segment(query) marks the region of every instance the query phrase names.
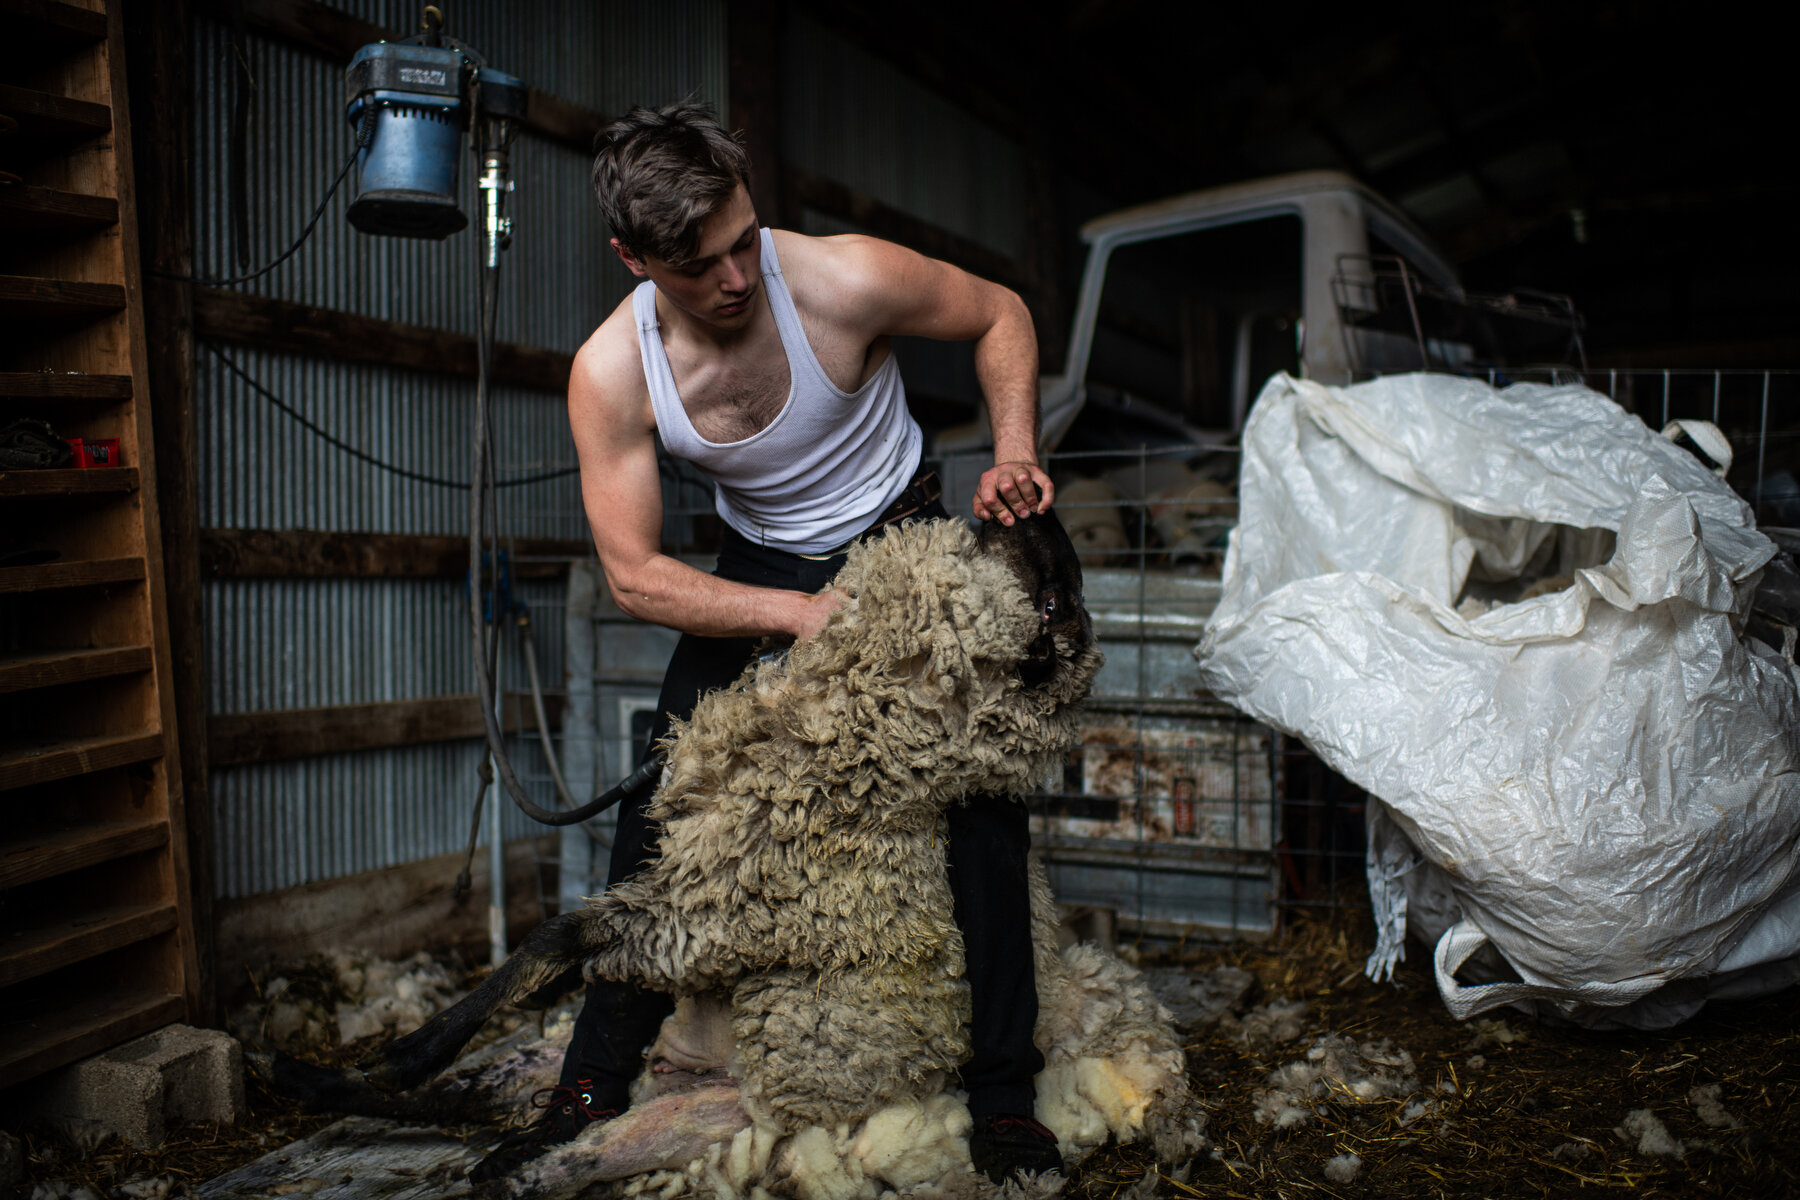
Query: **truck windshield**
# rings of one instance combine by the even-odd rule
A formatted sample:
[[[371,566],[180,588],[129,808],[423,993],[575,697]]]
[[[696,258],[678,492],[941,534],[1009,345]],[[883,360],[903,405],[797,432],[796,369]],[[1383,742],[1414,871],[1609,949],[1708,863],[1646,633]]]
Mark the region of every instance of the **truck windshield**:
[[[1274,372],[1298,370],[1302,279],[1302,228],[1298,216],[1280,216],[1148,240],[1114,249],[1107,263],[1087,376],[1087,406],[1071,440],[1093,444],[1132,436],[1117,426],[1120,413],[1151,406],[1156,413],[1197,430],[1230,431],[1241,425],[1246,396]]]

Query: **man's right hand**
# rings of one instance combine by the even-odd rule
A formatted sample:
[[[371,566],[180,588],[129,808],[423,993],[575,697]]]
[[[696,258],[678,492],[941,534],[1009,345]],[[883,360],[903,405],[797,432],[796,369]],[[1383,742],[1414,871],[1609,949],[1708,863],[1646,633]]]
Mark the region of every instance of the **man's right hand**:
[[[1020,519],[1049,510],[1054,497],[1054,486],[1049,476],[1033,461],[1002,461],[985,471],[978,482],[972,505],[975,516],[982,521],[997,519],[1008,526],[1014,523],[1015,516]]]
[[[841,607],[846,594],[835,588],[827,588],[822,592],[806,597],[797,610],[797,618],[791,631],[796,640],[806,640],[821,630],[828,621],[831,615]]]

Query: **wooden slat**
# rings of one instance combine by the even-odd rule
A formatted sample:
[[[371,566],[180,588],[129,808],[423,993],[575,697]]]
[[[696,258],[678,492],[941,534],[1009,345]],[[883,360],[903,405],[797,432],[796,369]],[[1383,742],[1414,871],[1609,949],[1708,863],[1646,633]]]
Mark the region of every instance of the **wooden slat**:
[[[19,124],[16,137],[81,139],[108,133],[112,127],[111,111],[106,105],[64,97],[32,89],[0,83],[0,112],[13,117]]]
[[[0,987],[6,987],[164,933],[176,927],[177,913],[174,904],[114,906],[71,917],[47,927],[10,931],[0,937]]]
[[[0,791],[54,781],[157,758],[163,753],[163,740],[160,733],[74,739],[47,744],[0,748]]]
[[[87,587],[142,580],[146,573],[144,559],[137,557],[116,558],[57,562],[32,566],[0,567],[0,594],[43,591],[55,589]]]
[[[522,122],[523,126],[547,138],[589,155],[595,152],[598,135],[607,123],[605,116],[557,96],[528,86],[526,112]]]
[[[125,308],[126,292],[120,284],[92,283],[42,278],[30,276],[0,275],[0,316],[18,319],[62,319],[90,317]]]
[[[118,221],[118,205],[115,199],[31,185],[0,185],[0,229],[38,232],[55,231],[76,232],[105,227]]]
[[[139,485],[139,473],[136,467],[8,471],[0,474],[0,497],[35,497],[135,492]]]
[[[327,949],[355,949],[399,960],[423,949],[477,948],[485,956],[488,936],[489,856],[481,852],[472,864],[472,895],[453,897],[453,882],[464,864],[462,849],[444,855],[248,896],[221,900],[218,906],[218,977],[222,980],[244,980],[246,966],[260,973],[274,962],[292,962]],[[508,929],[527,930],[542,920],[536,860],[540,853],[553,854],[558,833],[510,841],[504,847],[503,875]]]
[[[464,578],[470,562],[467,537],[450,535],[363,534],[301,530],[204,529],[200,531],[201,568],[205,576],[225,578]],[[566,563],[527,561],[531,559],[587,557],[593,549],[589,543],[571,540],[526,538],[511,541],[514,579],[546,579],[559,577],[566,572]]]
[[[129,375],[105,374],[94,375],[44,372],[0,372],[0,399],[61,400],[129,400],[132,396],[132,381]]]
[[[151,648],[147,646],[127,646],[113,648],[31,653],[19,652],[0,654],[0,694],[73,683],[148,670],[151,665]]]
[[[180,800],[171,859],[186,865],[184,941],[190,928],[194,974],[186,986],[191,1024],[215,1025],[218,993],[213,958],[214,851],[205,744],[204,607],[197,548],[200,489],[198,426],[200,399],[194,386],[197,349],[193,332],[191,288],[173,281],[193,275],[195,75],[208,69],[192,62],[188,48],[196,20],[190,0],[158,0],[154,7],[127,3],[123,9],[126,68],[131,84],[127,119],[132,130],[133,198],[140,231],[155,231],[141,240],[146,293],[142,311],[147,364],[144,393],[154,399],[153,444],[154,491],[159,513],[168,656],[159,663],[157,685],[173,695],[175,736],[167,748],[171,797]]]
[[[1036,292],[1037,282],[1028,269],[1006,255],[899,210],[828,178],[786,163],[783,168],[783,211],[789,221],[798,224],[801,209],[807,207],[852,223],[878,237],[898,242],[922,253],[954,263],[974,273],[1027,294]]]
[[[5,1087],[89,1055],[182,1018],[186,1014],[183,996],[136,988],[128,978],[108,987],[91,989],[78,994],[34,996],[31,1010],[6,1012],[7,1037],[0,1039],[0,1087]]]
[[[160,819],[92,823],[73,829],[0,840],[0,889],[8,889],[167,845],[169,838],[169,823]]]
[[[62,52],[104,40],[106,33],[105,14],[54,0],[0,0],[0,16],[5,18],[9,26],[8,37],[21,40],[29,39],[38,50],[52,53]]]
[[[485,723],[475,695],[466,694],[337,706],[213,715],[207,721],[209,763],[214,767],[266,762],[484,737]],[[535,728],[528,695],[510,692],[503,707],[502,729],[511,732]],[[553,731],[561,727],[562,695],[546,696],[546,713]]]
[[[406,37],[417,30],[398,32],[313,0],[243,0],[242,17],[251,30],[304,47],[345,65],[362,45]],[[588,154],[593,152],[595,136],[607,120],[601,114],[528,86],[527,109],[522,124],[534,132]],[[225,0],[213,0],[208,6],[220,17],[229,16]],[[459,33],[454,27],[445,32]]]
[[[476,339],[441,330],[215,288],[193,288],[195,331],[202,336],[255,345],[259,348],[472,378],[478,374]],[[566,391],[574,355],[510,343],[495,343],[493,367],[493,382],[560,393]]]

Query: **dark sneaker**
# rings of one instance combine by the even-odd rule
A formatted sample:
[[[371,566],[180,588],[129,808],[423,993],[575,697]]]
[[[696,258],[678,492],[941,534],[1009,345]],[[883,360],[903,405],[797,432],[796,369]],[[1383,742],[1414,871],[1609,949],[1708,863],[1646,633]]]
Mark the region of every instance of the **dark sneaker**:
[[[996,1114],[978,1122],[970,1138],[970,1152],[974,1167],[998,1186],[1016,1174],[1029,1176],[1062,1169],[1064,1165],[1054,1133],[1038,1121],[1029,1117],[1007,1114]]]
[[[522,1166],[554,1146],[569,1142],[590,1124],[616,1117],[619,1111],[615,1108],[595,1109],[590,1080],[578,1080],[574,1088],[560,1086],[541,1089],[532,1098],[533,1107],[546,1110],[544,1116],[533,1124],[506,1136],[469,1173],[469,1179],[479,1182],[510,1176]]]

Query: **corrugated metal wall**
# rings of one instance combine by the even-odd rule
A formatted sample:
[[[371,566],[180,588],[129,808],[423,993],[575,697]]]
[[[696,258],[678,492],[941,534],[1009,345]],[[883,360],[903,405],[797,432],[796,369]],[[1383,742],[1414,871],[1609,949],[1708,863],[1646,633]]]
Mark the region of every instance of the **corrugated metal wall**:
[[[888,205],[1019,260],[1027,253],[1027,162],[1023,147],[884,61],[800,13],[790,11],[783,42],[781,151],[792,164],[835,180]]]
[[[209,712],[217,714],[467,693],[473,689],[461,585],[447,581],[213,580],[205,587]],[[481,746],[468,741],[221,769],[212,774],[217,894],[232,898],[461,849]],[[466,494],[385,474],[317,440],[238,380],[203,346],[196,376],[203,527],[447,533],[466,531]],[[543,0],[530,6],[470,0],[451,9],[449,31],[534,87],[602,113],[694,95],[722,106],[727,90],[724,0]],[[588,156],[525,132],[514,149],[514,242],[503,266],[499,338],[572,353],[629,288],[587,189]],[[472,382],[219,345],[236,365],[333,435],[400,467],[453,479],[467,478]],[[351,150],[339,62],[251,33],[246,55],[256,86],[248,120],[250,261],[260,267],[291,244]],[[296,258],[242,291],[469,334],[475,332],[476,237],[466,232],[439,243],[362,236],[343,219],[348,193],[339,195]],[[236,65],[224,25],[202,19],[195,33],[195,272],[212,278],[237,274],[231,239],[229,151]],[[499,467],[502,477],[573,464],[561,395],[500,387],[494,400]],[[515,536],[586,537],[573,479],[503,491],[503,528]],[[563,586],[546,582],[517,588],[532,608],[547,685],[561,682]],[[341,7],[398,31],[415,26],[420,6],[403,0],[340,0]],[[543,804],[552,802],[536,750],[520,744],[517,763]],[[501,666],[503,688],[523,687],[523,662],[514,645]],[[540,828],[511,811],[507,835],[527,836]],[[474,214],[468,161],[461,171],[464,212]]]
[[[782,150],[793,163],[1006,255],[1026,253],[1024,149],[809,17],[790,11],[782,44]],[[460,584],[446,582],[215,580],[205,587],[210,714],[451,695],[472,690]],[[468,742],[219,769],[212,774],[218,894],[232,898],[460,849],[481,745]],[[466,494],[389,475],[319,441],[237,379],[203,346],[197,368],[203,526],[444,534],[466,529]],[[534,87],[604,114],[694,96],[723,109],[727,93],[725,0],[547,0],[528,6],[470,0],[451,9],[449,31]],[[525,132],[515,149],[514,242],[503,266],[499,338],[572,353],[632,284],[605,245],[606,232],[588,193],[586,155]],[[334,435],[400,467],[450,479],[466,479],[473,385],[465,381],[218,345],[231,362]],[[339,62],[251,33],[245,57],[255,84],[249,115],[249,261],[260,266],[289,246],[351,151]],[[439,243],[364,237],[345,222],[343,193],[293,260],[242,291],[471,335],[476,329],[477,240],[468,232]],[[224,25],[202,19],[195,33],[195,272],[212,278],[236,274],[228,166],[238,64]],[[500,387],[494,411],[502,477],[573,464],[561,396]],[[503,527],[516,536],[584,538],[587,532],[573,480],[504,490]],[[556,686],[562,661],[561,585],[521,586],[532,609],[547,683]],[[334,0],[340,8],[400,32],[416,26],[419,6],[407,0]],[[519,765],[543,804],[551,802],[536,749],[520,742]],[[523,663],[513,646],[502,665],[503,687],[523,687]],[[790,214],[788,224],[818,233],[843,228],[816,214]],[[508,816],[509,837],[539,831],[516,811]],[[461,170],[464,212],[475,213],[468,162]]]

